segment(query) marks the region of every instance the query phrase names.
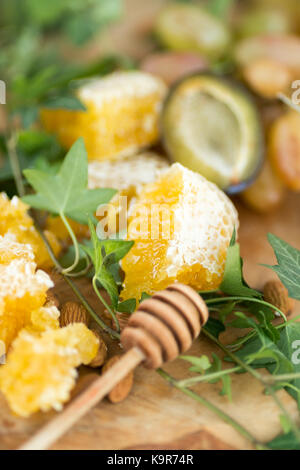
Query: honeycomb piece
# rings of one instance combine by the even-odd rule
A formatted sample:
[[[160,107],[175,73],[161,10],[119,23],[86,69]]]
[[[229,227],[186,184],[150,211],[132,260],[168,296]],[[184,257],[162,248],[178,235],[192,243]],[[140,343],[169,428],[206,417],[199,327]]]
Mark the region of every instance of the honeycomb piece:
[[[50,268],[53,264],[43,241],[34,226],[32,218],[28,215],[28,206],[21,201],[16,195],[10,201],[5,193],[0,193],[0,211],[1,215],[0,222],[0,235],[11,234],[14,236],[16,241],[23,244],[29,244],[32,246],[37,265],[45,269]],[[54,233],[46,231],[45,234],[56,256],[59,254],[61,247]]]
[[[39,333],[48,330],[53,330],[58,329],[60,324],[59,319],[60,313],[56,306],[46,304],[46,305],[39,308],[35,310],[31,313],[31,320],[30,325],[26,328],[33,332]]]
[[[98,160],[124,157],[135,153],[141,148],[149,146],[158,140],[159,132],[158,120],[162,101],[166,92],[166,86],[160,79],[144,72],[136,71],[129,71],[125,72],[116,72],[105,77],[91,81],[80,88],[78,92],[78,96],[85,106],[87,111],[54,110],[42,109],[41,118],[45,128],[49,131],[56,134],[62,145],[68,148],[80,137],[84,137],[89,158]]]
[[[119,219],[121,211],[127,212],[128,206],[141,190],[144,185],[155,180],[160,170],[167,168],[169,165],[168,161],[154,152],[144,152],[138,155],[124,158],[123,160],[115,160],[93,161],[88,164],[88,184],[90,189],[101,188],[113,188],[119,191],[110,202],[108,206],[113,209],[110,215],[116,219]],[[46,228],[55,234],[59,240],[65,243],[70,243],[70,238],[68,232],[60,218],[49,216],[46,223]],[[69,222],[77,238],[85,238],[89,237],[89,232],[88,227],[73,221]],[[126,204],[121,203],[120,196],[127,198]],[[120,228],[117,223],[116,229]]]
[[[3,236],[0,235],[0,264],[8,264],[15,259],[19,259],[20,258],[24,259],[28,261],[34,261],[34,256],[31,245],[27,244],[21,244],[16,241],[16,237],[12,234],[7,234]]]
[[[13,412],[22,417],[27,417],[38,410],[47,411],[52,408],[58,411],[62,409],[62,404],[70,398],[70,392],[74,386],[77,375],[76,367],[82,364],[87,364],[96,356],[99,342],[95,335],[83,324],[78,323],[70,325],[61,329],[50,330],[43,333],[38,337],[30,332],[23,330],[14,342],[13,347],[7,358],[7,362],[0,370],[0,389],[5,396]]]
[[[34,311],[41,308],[44,304],[46,299],[46,292],[53,284],[48,274],[40,270],[36,270],[36,264],[32,261],[33,253],[29,245],[18,244],[7,237],[0,237],[0,258],[4,264],[0,264],[0,339],[5,345],[7,349],[15,338],[21,329],[31,324],[31,316]],[[7,247],[7,253],[4,257],[5,243]],[[54,316],[52,310],[50,315]],[[35,320],[35,324],[39,323]]]
[[[134,156],[128,157],[121,161],[93,161],[88,164],[88,184],[90,189],[105,187],[112,188],[119,190],[128,191],[133,187],[135,193],[138,194],[144,185],[155,180],[159,171],[168,167],[169,165],[167,160],[154,152],[144,152]]]
[[[217,288],[221,282],[224,270],[227,250],[234,228],[238,229],[238,215],[232,203],[222,191],[199,174],[191,171],[176,163],[162,173],[156,182],[146,185],[129,212],[128,238],[136,242],[122,262],[122,267],[125,272],[125,279],[121,298],[126,299],[133,297],[139,300],[143,291],[152,294],[156,291],[163,289],[176,280],[200,290],[207,290]]]

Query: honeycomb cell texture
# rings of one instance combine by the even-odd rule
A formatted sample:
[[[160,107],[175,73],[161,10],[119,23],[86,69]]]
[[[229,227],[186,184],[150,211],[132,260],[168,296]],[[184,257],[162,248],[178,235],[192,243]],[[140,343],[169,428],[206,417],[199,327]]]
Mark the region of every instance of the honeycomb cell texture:
[[[166,86],[159,78],[143,72],[135,71],[116,72],[105,77],[91,81],[81,87],[78,92],[78,97],[85,106],[87,111],[57,110],[42,110],[41,117],[45,128],[56,135],[64,147],[69,148],[80,137],[84,137],[89,159],[100,160],[110,158],[121,158],[136,153],[139,149],[149,146],[158,140],[159,134],[159,115],[163,99],[166,93]]]
[[[32,247],[36,262],[38,266],[44,269],[50,268],[53,264],[48,253],[44,243],[41,237],[34,226],[33,220],[28,213],[28,206],[21,201],[16,195],[10,200],[5,193],[0,193],[0,211],[1,215],[0,220],[0,235],[10,234],[14,236],[16,241],[23,244],[28,244]],[[54,233],[45,230],[45,234],[56,256],[59,254],[61,247]]]
[[[217,288],[222,281],[227,251],[234,228],[238,229],[238,216],[235,207],[226,195],[212,183],[208,182],[204,177],[185,168],[177,163],[162,172],[157,181],[146,185],[137,199],[136,203],[130,208],[128,226],[128,238],[135,241],[134,245],[122,261],[122,267],[125,273],[124,287],[121,296],[124,300],[133,297],[139,300],[143,292],[150,294],[165,288],[175,280],[189,285],[199,290],[208,290]]]
[[[99,344],[99,340],[84,324],[78,323],[59,329],[51,329],[42,333],[38,336],[27,330],[23,330],[14,342],[12,350],[9,354],[5,365],[0,368],[0,388],[13,412],[22,417],[27,417],[38,410],[47,411],[51,409],[61,410],[63,405],[70,397],[70,392],[74,386],[77,375],[76,367],[82,364],[88,364],[96,355]]]

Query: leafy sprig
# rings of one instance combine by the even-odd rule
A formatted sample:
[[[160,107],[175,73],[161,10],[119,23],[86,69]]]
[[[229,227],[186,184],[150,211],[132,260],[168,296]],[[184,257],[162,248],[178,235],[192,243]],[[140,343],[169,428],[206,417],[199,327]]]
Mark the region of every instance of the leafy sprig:
[[[282,282],[288,290],[290,297],[300,301],[300,251],[293,247],[289,244],[283,240],[276,236],[272,234],[268,234],[268,239],[273,249],[277,259],[278,265],[273,266],[265,265],[275,271]]]
[[[119,297],[118,286],[112,269],[115,265],[119,266],[119,261],[127,254],[133,245],[134,241],[118,240],[112,240],[108,239],[100,240],[97,235],[95,228],[91,220],[88,220],[91,236],[92,246],[82,245],[82,249],[87,253],[93,264],[94,268],[94,274],[92,280],[93,287],[96,294],[111,315],[119,333],[119,323],[115,311],[119,303]],[[99,286],[103,287],[109,295],[112,305],[112,307],[104,300],[99,290]],[[127,308],[129,304],[127,301]]]

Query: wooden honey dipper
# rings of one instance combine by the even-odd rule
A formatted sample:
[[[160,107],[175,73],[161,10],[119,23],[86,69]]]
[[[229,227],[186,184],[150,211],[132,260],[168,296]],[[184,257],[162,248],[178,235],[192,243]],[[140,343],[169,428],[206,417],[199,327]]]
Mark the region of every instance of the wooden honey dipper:
[[[36,435],[19,448],[19,450],[42,450],[48,448],[66,432],[84,415],[110,392],[115,386],[135,368],[142,363],[149,369],[157,369],[165,362],[173,360],[180,354],[189,349],[193,341],[200,333],[201,328],[208,319],[208,310],[204,301],[193,288],[177,283],[171,285],[166,289],[155,294],[152,298],[142,301],[135,313],[131,315],[128,324],[121,333],[121,342],[126,352],[116,364],[95,381],[66,407],[63,412],[38,431]]]

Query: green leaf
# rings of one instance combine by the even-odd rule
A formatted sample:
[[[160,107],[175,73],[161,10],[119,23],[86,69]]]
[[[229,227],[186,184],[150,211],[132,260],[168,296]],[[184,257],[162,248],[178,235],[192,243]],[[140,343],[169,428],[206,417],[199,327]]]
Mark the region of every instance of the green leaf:
[[[117,264],[130,250],[134,243],[133,241],[119,240],[110,240],[112,239],[100,240],[98,237],[94,226],[90,218],[88,222],[91,235],[92,246],[88,245],[81,245],[82,249],[88,254],[94,266],[95,270],[94,278],[97,280],[108,293],[111,299],[112,305],[117,310],[119,297],[118,286],[114,277],[110,269]]]
[[[206,371],[211,368],[211,364],[209,358],[205,355],[199,357],[183,355],[184,356],[180,356],[180,358],[192,364],[193,366],[194,367],[190,368],[191,371],[203,374]]]
[[[236,302],[228,302],[224,307],[220,308],[218,313],[219,315],[219,317],[222,323],[225,323],[225,321],[228,315],[230,315],[233,311],[236,304]]]
[[[220,321],[211,317],[210,316],[207,322],[204,327],[205,330],[207,331],[216,338],[218,339],[220,334],[224,331],[225,331],[225,327],[223,323]]]
[[[290,420],[288,416],[284,415],[280,415],[280,422],[283,430],[285,434],[288,434],[291,430],[292,425]]]
[[[300,323],[296,322],[292,322],[287,324],[283,329],[280,334],[280,339],[278,343],[278,347],[282,353],[286,356],[293,366],[294,372],[300,373]],[[294,399],[298,401],[298,406],[300,410],[300,401],[298,392],[292,388],[286,388],[286,390]],[[293,385],[300,391],[300,379],[296,379],[296,380],[289,382]]]
[[[61,265],[63,268],[67,268],[73,264],[75,256],[75,249],[73,245],[70,245],[67,250],[59,260]],[[86,254],[82,247],[82,246],[79,245],[79,260],[77,265],[72,272],[73,273],[77,273],[85,269],[86,267]]]
[[[227,252],[227,255],[223,280],[220,286],[220,290],[226,294],[234,296],[244,296],[252,298],[255,297],[261,297],[261,294],[257,291],[249,288],[243,278],[242,269],[242,261],[240,255],[240,249],[239,244],[235,243],[235,234],[233,234],[232,240]]]
[[[211,13],[216,16],[222,19],[223,19],[228,15],[231,8],[236,0],[210,0],[209,3],[208,8]]]
[[[299,442],[297,438],[292,431],[287,434],[281,435],[277,437],[271,441],[267,444],[270,449],[275,450],[300,450],[300,446]]]
[[[78,111],[86,111],[86,107],[85,106],[76,96],[66,94],[62,96],[57,96],[49,99],[41,104],[41,107],[45,108],[54,109],[64,109]]]
[[[147,294],[146,292],[142,292],[141,298],[139,303],[143,301],[144,300],[151,298],[151,295]]]
[[[136,299],[128,299],[126,300],[118,303],[117,310],[119,312],[131,314],[132,313],[136,310]]]
[[[300,251],[278,237],[270,233],[268,235],[268,239],[275,253],[278,264],[274,266],[264,265],[269,268],[275,271],[282,282],[288,290],[290,297],[300,301]]]
[[[204,355],[200,357],[190,356],[179,356],[183,359],[191,363],[192,367],[188,370],[205,376],[222,371],[222,362],[220,358],[214,353],[212,353],[213,362],[211,363],[208,357]],[[218,383],[221,379],[222,385],[222,389],[220,393],[222,395],[227,395],[230,401],[232,400],[231,383],[231,379],[229,375],[221,375],[223,376],[213,379],[207,378],[208,383]]]
[[[27,180],[35,190],[37,194],[25,196],[23,200],[32,207],[37,209],[44,210],[56,215],[64,215],[76,221],[84,224],[88,223],[89,216],[95,213],[98,206],[108,202],[116,192],[114,189],[97,189],[91,190],[87,189],[88,168],[86,152],[83,139],[81,138],[75,142],[65,158],[57,174],[48,174],[42,171],[34,169],[25,170],[24,174]]]
[[[272,374],[279,374],[292,373],[294,369],[291,359],[286,356],[282,348],[279,344],[277,345],[273,342],[270,339],[263,330],[254,320],[239,312],[237,315],[245,321],[245,326],[255,329],[258,335],[246,342],[243,348],[235,353],[237,356],[245,362],[250,363],[252,367],[259,368],[266,367]]]

